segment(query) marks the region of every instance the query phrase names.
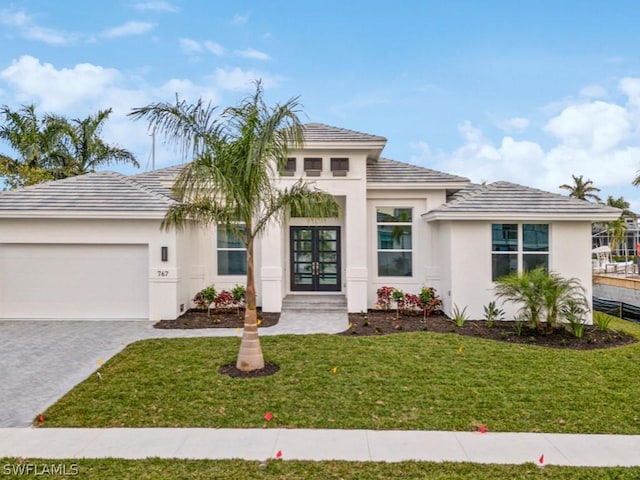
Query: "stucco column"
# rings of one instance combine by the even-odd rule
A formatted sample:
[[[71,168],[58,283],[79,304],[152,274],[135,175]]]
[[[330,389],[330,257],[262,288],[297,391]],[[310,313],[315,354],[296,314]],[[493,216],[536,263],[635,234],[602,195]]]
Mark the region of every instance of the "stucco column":
[[[346,286],[347,306],[349,312],[367,311],[367,285],[368,279],[367,258],[369,245],[367,243],[367,223],[366,186],[363,182],[346,195],[345,216],[345,238]]]
[[[256,279],[256,283],[261,283],[261,297],[259,301],[264,312],[280,312],[282,307],[283,291],[283,252],[284,242],[288,241],[288,237],[283,234],[284,227],[274,222],[268,226],[264,234],[260,239],[261,245],[261,265]]]

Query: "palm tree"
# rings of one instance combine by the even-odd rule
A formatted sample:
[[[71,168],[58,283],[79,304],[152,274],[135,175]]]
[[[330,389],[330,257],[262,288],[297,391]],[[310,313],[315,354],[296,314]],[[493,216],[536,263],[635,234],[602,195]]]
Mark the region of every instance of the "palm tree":
[[[607,228],[609,233],[610,239],[610,246],[612,254],[616,252],[619,244],[624,244],[626,239],[627,223],[624,217],[621,216],[615,220],[607,223]]]
[[[584,294],[584,290],[577,279],[566,279],[554,272],[547,272],[543,266],[538,268],[518,274],[514,273],[498,279],[495,286],[496,296],[506,301],[520,306],[520,314],[541,333],[550,334],[557,327],[560,315],[567,310],[567,306],[572,303],[588,309],[588,303]]]
[[[563,184],[558,187],[570,191],[569,196],[583,200],[594,200],[598,202],[602,199],[594,192],[598,192],[601,190],[593,185],[593,181],[589,179],[585,181],[583,179],[583,175],[578,176],[572,175],[574,183],[573,185]]]
[[[95,115],[90,115],[83,119],[74,119],[69,121],[62,117],[53,117],[55,121],[59,122],[63,131],[61,150],[62,154],[59,158],[57,168],[53,175],[57,178],[62,178],[94,172],[99,167],[116,163],[127,163],[139,168],[139,163],[131,152],[123,148],[107,144],[99,137],[105,122],[111,113],[112,109],[98,111]]]
[[[0,114],[3,118],[0,127],[0,139],[6,143],[17,153],[16,157],[0,154],[0,174],[10,188],[16,188],[49,180],[54,178],[50,171],[52,166],[60,157],[59,143],[63,132],[63,126],[51,116],[46,114],[41,120],[37,117],[34,104],[23,106],[18,110],[12,110],[6,105],[0,109]]]
[[[146,118],[149,124],[184,152],[193,154],[193,160],[179,175],[173,189],[180,202],[169,209],[162,223],[163,229],[183,228],[193,221],[204,227],[214,224],[226,229],[243,242],[247,252],[247,269],[246,306],[242,339],[236,365],[238,369],[248,371],[264,368],[264,360],[258,334],[257,323],[254,254],[254,243],[272,221],[282,222],[289,211],[303,212],[308,218],[334,215],[340,208],[332,196],[301,181],[286,189],[277,189],[274,176],[286,165],[288,149],[301,147],[303,142],[302,127],[297,116],[297,97],[270,109],[263,101],[263,90],[260,82],[256,82],[256,91],[237,106],[225,109],[219,117],[214,117],[215,108],[201,100],[192,105],[176,99],[176,104],[159,103],[135,109],[129,114],[135,119]]]
[[[617,198],[613,198],[613,196],[609,195],[606,202],[606,205],[616,208],[618,208],[622,210],[621,216],[627,218],[637,219],[637,215],[632,211],[630,209],[630,203],[625,200],[623,196]]]

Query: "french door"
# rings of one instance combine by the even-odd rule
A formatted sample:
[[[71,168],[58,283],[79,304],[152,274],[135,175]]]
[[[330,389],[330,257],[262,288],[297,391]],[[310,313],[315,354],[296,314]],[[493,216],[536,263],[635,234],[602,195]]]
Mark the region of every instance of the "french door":
[[[340,244],[340,227],[332,226],[306,226],[302,227],[294,226],[290,228],[290,240],[291,244],[290,255],[291,291],[341,291]]]

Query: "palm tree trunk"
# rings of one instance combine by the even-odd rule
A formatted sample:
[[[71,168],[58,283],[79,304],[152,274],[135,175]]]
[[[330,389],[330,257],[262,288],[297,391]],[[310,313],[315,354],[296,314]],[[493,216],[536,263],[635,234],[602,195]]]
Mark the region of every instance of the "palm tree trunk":
[[[238,355],[236,366],[239,370],[246,371],[256,370],[264,368],[264,359],[260,343],[258,332],[256,302],[256,295],[254,269],[253,241],[250,237],[247,247],[247,277],[246,304],[243,334]],[[246,225],[247,231],[250,231],[251,225]]]

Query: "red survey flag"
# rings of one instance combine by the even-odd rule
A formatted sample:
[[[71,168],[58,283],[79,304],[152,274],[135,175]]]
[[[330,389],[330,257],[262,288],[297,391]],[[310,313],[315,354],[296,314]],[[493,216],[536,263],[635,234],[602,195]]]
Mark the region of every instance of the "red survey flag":
[[[281,459],[282,457],[282,451],[280,450],[278,450],[277,454],[276,452],[276,457],[277,459]]]
[[[543,454],[539,457],[538,461],[541,466],[544,462],[544,454]]]
[[[266,412],[264,416],[265,420],[267,421],[271,421],[273,417],[272,413],[270,412]]]

